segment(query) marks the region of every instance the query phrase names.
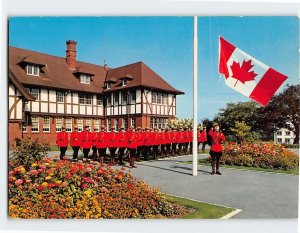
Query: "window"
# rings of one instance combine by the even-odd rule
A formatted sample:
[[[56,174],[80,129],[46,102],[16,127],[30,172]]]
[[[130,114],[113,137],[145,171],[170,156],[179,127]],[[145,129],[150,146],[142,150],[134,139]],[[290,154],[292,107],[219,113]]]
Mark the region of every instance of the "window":
[[[107,98],[107,106],[110,106],[111,104],[111,94],[109,94]]]
[[[127,104],[127,92],[122,92],[122,104]]]
[[[35,97],[36,100],[39,100],[39,89],[32,88],[30,92],[30,94],[34,97]]]
[[[39,117],[37,116],[32,116],[32,125],[31,132],[39,132]]]
[[[29,115],[25,113],[25,122],[22,123],[22,132],[27,132],[28,130]]]
[[[162,94],[160,93],[158,93],[157,98],[157,103],[160,104],[162,103]]]
[[[156,118],[152,117],[150,119],[150,128],[154,128],[155,124],[155,119]]]
[[[28,64],[26,70],[27,70],[27,74],[37,76],[39,76],[40,71],[38,66],[32,64]]]
[[[281,130],[280,132],[279,130],[277,133],[278,136],[281,136],[282,134]]]
[[[286,138],[285,141],[286,144],[289,144],[290,143],[290,139]]]
[[[85,104],[85,95],[83,93],[79,93],[79,103],[81,104]]]
[[[46,116],[45,116],[43,120],[43,132],[50,132],[50,117]]]
[[[163,104],[166,105],[168,104],[168,97],[167,99],[168,95],[167,94],[163,94]]]
[[[136,128],[136,118],[131,118],[131,126],[135,128]]]
[[[102,105],[103,103],[102,95],[97,95],[97,105]]]
[[[280,138],[277,139],[278,143],[282,143],[282,139]]]
[[[128,128],[128,123],[127,118],[123,118],[123,122],[122,124],[124,127],[126,131]]]
[[[122,86],[127,86],[127,81],[128,80],[124,79],[122,81]]]
[[[285,134],[286,136],[290,136],[291,134],[291,132],[290,131],[286,131]]]
[[[78,130],[79,132],[83,131],[83,119],[81,118],[82,119],[77,119],[77,124]]]
[[[92,103],[92,95],[90,94],[86,94],[86,103],[87,105],[91,105]]]
[[[56,94],[56,98],[58,103],[63,103],[64,101],[64,93],[61,91],[57,91]]]
[[[92,123],[91,125],[92,122],[92,119],[91,118],[87,118],[85,122],[85,126],[89,126],[91,128]]]
[[[97,129],[98,129],[99,132],[100,130],[100,119],[94,119],[94,130]]]
[[[63,124],[63,118],[61,117],[57,117],[56,120],[56,132],[60,132]]]
[[[107,130],[110,131],[111,131],[111,119],[107,119]]]
[[[109,82],[105,84],[106,89],[111,89],[111,83]]]
[[[156,92],[152,92],[152,103],[157,103],[157,93]]]
[[[119,93],[117,92],[118,93],[114,93],[114,104],[117,105],[119,104]]]
[[[81,83],[90,84],[91,76],[86,74],[81,74],[80,77],[80,81]]]
[[[135,103],[136,101],[136,91],[134,90],[135,91],[130,91],[130,103]]]
[[[115,128],[117,132],[119,129],[119,120],[117,117],[114,122],[115,124]]]
[[[157,118],[155,118],[155,127],[158,128],[159,124],[159,119]]]
[[[67,117],[66,120],[66,132],[72,132],[72,118],[71,117]]]

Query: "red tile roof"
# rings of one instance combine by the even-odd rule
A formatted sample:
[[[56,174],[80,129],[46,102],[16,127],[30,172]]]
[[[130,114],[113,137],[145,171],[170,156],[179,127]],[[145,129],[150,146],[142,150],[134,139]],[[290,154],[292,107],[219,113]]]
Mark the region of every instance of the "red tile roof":
[[[86,92],[99,93],[132,87],[142,86],[176,94],[183,94],[183,92],[179,91],[166,82],[157,74],[142,62],[139,62],[132,64],[112,69],[106,69],[102,66],[79,61],[76,61],[77,68],[75,72],[69,69],[68,65],[65,58],[13,47],[9,47],[9,71],[24,85],[32,85],[51,88],[64,89]],[[24,67],[22,67],[22,62],[30,62],[42,65],[40,75],[39,77],[26,74]],[[79,82],[76,72],[88,73],[93,75],[90,84],[84,84]],[[104,90],[104,80],[112,80],[117,81],[111,85],[113,87],[109,90]],[[128,77],[132,77],[128,79],[128,85],[122,88],[121,79],[128,76]]]

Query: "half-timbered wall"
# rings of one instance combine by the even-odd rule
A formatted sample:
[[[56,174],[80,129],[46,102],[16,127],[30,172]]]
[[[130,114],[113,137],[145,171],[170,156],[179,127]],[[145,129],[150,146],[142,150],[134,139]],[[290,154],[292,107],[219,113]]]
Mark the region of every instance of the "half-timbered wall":
[[[23,101],[22,96],[21,94],[13,84],[9,84],[9,120],[23,120]]]

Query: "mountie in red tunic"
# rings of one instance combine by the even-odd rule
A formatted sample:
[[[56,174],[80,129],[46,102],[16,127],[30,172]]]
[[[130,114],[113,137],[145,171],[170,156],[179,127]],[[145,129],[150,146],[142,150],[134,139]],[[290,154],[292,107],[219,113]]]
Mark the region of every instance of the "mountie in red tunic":
[[[107,132],[101,131],[97,133],[97,145],[96,145],[98,149],[101,148],[99,149],[107,148]]]
[[[183,143],[189,142],[189,140],[188,131],[184,130],[186,131],[183,131],[182,135],[183,133]]]
[[[68,134],[65,132],[62,131],[58,133],[57,136],[57,146],[62,147],[67,147],[68,145]]]
[[[205,130],[201,133],[200,139],[201,137],[202,142],[206,142],[207,140],[207,134]]]
[[[121,131],[117,133],[117,143],[119,148],[126,148],[128,144],[126,133],[122,131]]]
[[[162,144],[163,145],[167,143],[165,143],[164,132],[158,132],[158,137],[157,135],[158,139],[158,144]]]
[[[177,143],[176,137],[177,133],[176,131],[171,131],[170,134],[170,139],[171,143]]]
[[[170,132],[169,131],[165,131],[167,132],[164,132],[164,136],[165,144],[171,144]]]
[[[107,147],[110,148],[114,148],[118,147],[117,138],[117,133],[113,131],[109,132],[107,132]]]
[[[142,132],[135,132],[136,136],[136,142],[138,147],[142,146],[143,145],[142,136]]]
[[[142,142],[144,146],[151,146],[150,137],[151,133],[147,131],[146,131],[142,133]]]
[[[80,134],[80,147],[83,148],[91,148],[92,146],[92,134],[90,132],[86,131],[82,131]]]
[[[203,142],[201,138],[201,132],[199,130],[197,133],[197,142]]]
[[[92,142],[92,146],[96,146],[97,144],[97,133],[95,132],[91,132]]]
[[[225,140],[225,137],[223,133],[219,132],[214,132],[212,129],[211,131],[210,129],[209,134],[212,138],[212,143],[211,150],[215,152],[222,152],[222,144]]]
[[[75,147],[79,146],[80,148],[80,133],[76,131],[73,131],[70,136],[70,145]]]
[[[138,137],[137,133],[130,130],[129,129],[126,133],[128,145],[128,148],[132,149],[136,149],[138,145],[137,141]]]
[[[193,141],[193,131],[188,131],[188,141],[191,142]]]
[[[183,139],[183,132],[182,131],[178,131],[176,135],[176,142],[179,143],[183,143],[184,142]]]

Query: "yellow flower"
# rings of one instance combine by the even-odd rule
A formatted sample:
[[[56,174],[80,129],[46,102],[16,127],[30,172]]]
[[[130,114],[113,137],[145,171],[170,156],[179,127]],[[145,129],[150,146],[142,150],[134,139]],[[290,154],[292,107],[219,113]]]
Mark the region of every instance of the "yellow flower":
[[[44,179],[46,180],[50,180],[51,178],[51,176],[48,176]]]
[[[63,181],[59,180],[54,183],[58,184],[61,184],[62,182]]]
[[[30,166],[33,167],[38,166],[38,164],[34,163]]]
[[[25,171],[26,171],[24,167],[21,167],[20,169],[20,173],[25,173]]]
[[[44,187],[48,186],[48,183],[47,182],[43,182],[42,185],[42,186],[46,186]]]
[[[85,191],[84,194],[90,197],[92,193],[92,191],[93,190],[89,189]]]

